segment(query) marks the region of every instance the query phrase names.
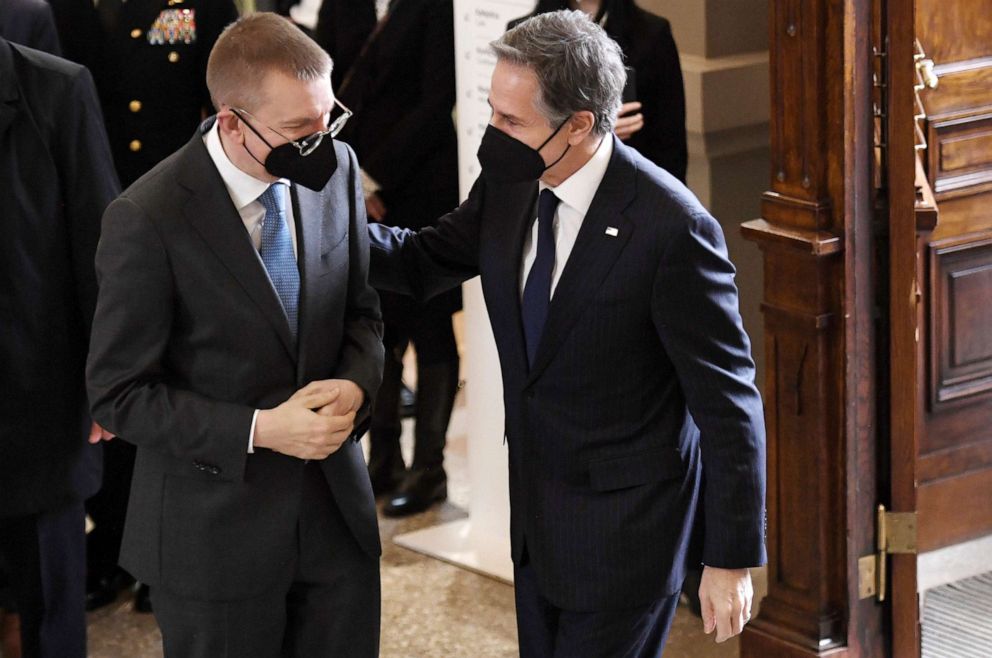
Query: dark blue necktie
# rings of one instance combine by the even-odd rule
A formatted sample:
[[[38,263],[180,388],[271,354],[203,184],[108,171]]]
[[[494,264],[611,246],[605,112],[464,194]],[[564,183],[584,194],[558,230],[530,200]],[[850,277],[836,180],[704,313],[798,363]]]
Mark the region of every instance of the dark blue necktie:
[[[555,260],[555,237],[553,224],[555,213],[559,200],[549,188],[540,193],[538,208],[538,233],[536,257],[528,275],[524,288],[522,300],[522,313],[526,346],[529,365],[533,365],[548,313]]]
[[[280,300],[287,317],[292,336],[296,339],[298,328],[298,302],[300,286],[300,277],[285,211],[285,199],[286,185],[275,182],[258,198],[265,208],[260,249],[259,253],[274,288]]]

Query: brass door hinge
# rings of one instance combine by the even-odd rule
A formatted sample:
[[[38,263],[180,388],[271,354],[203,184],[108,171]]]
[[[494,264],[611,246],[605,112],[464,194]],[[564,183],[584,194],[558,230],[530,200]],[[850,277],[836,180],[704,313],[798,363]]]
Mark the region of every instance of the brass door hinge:
[[[877,552],[860,558],[858,562],[859,586],[859,598],[863,599],[875,595],[880,603],[884,601],[887,585],[887,563],[886,556],[890,554],[917,554],[917,512],[888,512],[883,504],[877,507]]]

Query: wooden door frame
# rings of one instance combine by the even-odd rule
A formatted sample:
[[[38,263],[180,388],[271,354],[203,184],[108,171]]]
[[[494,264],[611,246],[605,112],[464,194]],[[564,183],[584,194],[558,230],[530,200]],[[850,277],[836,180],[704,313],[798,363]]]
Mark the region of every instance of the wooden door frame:
[[[872,598],[861,599],[858,590],[858,559],[873,553],[875,545],[875,506],[880,498],[877,408],[876,282],[872,170],[872,11],[876,0],[770,0],[771,137],[771,188],[763,197],[762,218],[743,225],[744,235],[761,247],[765,268],[764,311],[766,344],[765,391],[768,450],[768,500],[769,590],[754,621],[746,627],[741,639],[741,658],[832,656],[872,657],[885,655],[883,608]]]
[[[922,425],[922,399],[917,389],[922,371],[919,345],[921,320],[920,295],[923,265],[918,260],[915,181],[916,175],[914,86],[916,82],[915,51],[915,0],[887,0],[887,71],[887,167],[889,258],[889,373],[889,507],[893,512],[915,512],[917,508],[917,464],[920,429]],[[920,639],[916,554],[891,555],[889,604],[892,656],[912,658],[920,655]]]

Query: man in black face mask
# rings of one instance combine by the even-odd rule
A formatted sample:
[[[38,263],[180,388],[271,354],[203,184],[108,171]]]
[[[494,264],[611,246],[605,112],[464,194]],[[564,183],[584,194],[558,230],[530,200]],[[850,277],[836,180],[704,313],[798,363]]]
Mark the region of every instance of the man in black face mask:
[[[680,182],[611,135],[626,77],[619,47],[582,12],[548,12],[523,23],[492,44],[497,57],[489,98],[494,113],[478,153],[483,173],[460,208],[418,233],[372,225],[372,281],[375,286],[425,298],[479,274],[501,362],[510,475],[511,531],[521,657],[661,656],[688,563],[705,564],[700,591],[705,629],[722,641],[738,633],[750,617],[752,590],[748,568],[764,564],[764,426],[748,339],[741,324],[734,275],[719,225]]]
[[[137,458],[121,556],[122,566],[148,585],[167,656],[377,656],[379,616],[379,544],[374,502],[358,438],[364,432],[371,398],[379,386],[383,359],[378,298],[367,282],[368,251],[364,205],[354,153],[333,138],[349,113],[335,102],[330,83],[331,62],[325,52],[289,22],[273,14],[254,14],[229,27],[218,40],[208,61],[207,80],[218,115],[204,123],[199,134],[136,183],[106,210],[96,262],[100,285],[87,377],[93,416],[137,446]]]

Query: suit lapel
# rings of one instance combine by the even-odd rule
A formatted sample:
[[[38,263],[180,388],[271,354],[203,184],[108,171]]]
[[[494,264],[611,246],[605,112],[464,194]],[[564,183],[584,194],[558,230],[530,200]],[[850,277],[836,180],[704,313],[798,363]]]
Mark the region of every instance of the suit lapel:
[[[215,255],[238,282],[273,326],[290,357],[295,361],[296,355],[286,315],[255,248],[218,172],[214,166],[198,132],[185,148],[185,166],[181,167],[180,183],[192,193],[184,209],[187,219]]]
[[[516,218],[510,227],[505,240],[500,240],[491,267],[491,272],[483,276],[483,284],[490,280],[493,284],[486,287],[486,300],[491,309],[490,316],[497,314],[500,319],[492,322],[505,325],[505,331],[500,333],[510,337],[507,347],[510,351],[509,358],[525,373],[528,367],[523,329],[520,294],[521,265],[526,237],[536,216],[537,185],[533,184],[530,189],[509,207],[500,209],[500,217]]]
[[[312,334],[308,327],[314,321],[313,310],[317,304],[315,297],[321,292],[317,289],[318,273],[320,264],[323,227],[323,219],[326,215],[324,192],[314,192],[293,183],[291,192],[297,235],[298,263],[300,263],[301,281],[298,335],[299,373],[306,373],[307,343],[303,338]]]
[[[615,140],[612,158],[584,220],[549,307],[548,316],[528,380],[528,384],[534,381],[549,364],[565,337],[597,291],[633,234],[633,225],[622,213],[634,196],[634,176],[636,168],[619,141]]]
[[[13,58],[13,48],[7,43],[0,43],[0,134],[4,133],[18,113],[20,94],[18,87],[18,78],[15,70]]]

